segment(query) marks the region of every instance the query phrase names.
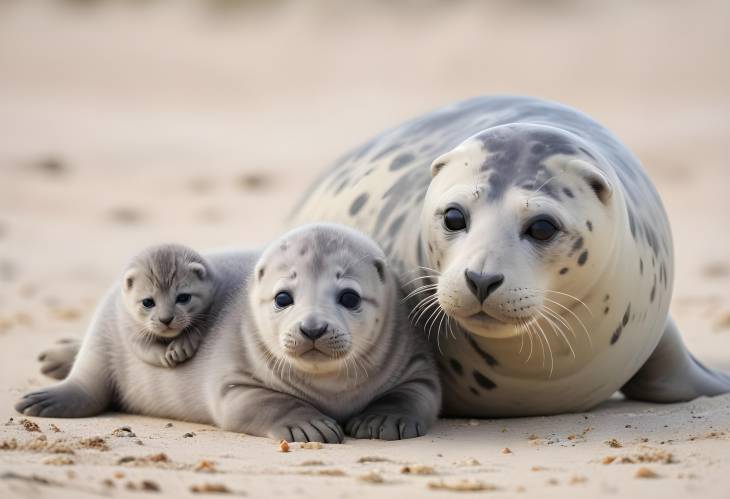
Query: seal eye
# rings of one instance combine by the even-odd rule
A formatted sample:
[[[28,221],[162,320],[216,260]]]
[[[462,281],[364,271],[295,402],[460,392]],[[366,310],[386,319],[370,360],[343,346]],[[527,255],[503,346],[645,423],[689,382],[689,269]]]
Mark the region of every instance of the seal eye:
[[[447,229],[451,231],[460,231],[466,229],[466,218],[464,214],[460,209],[453,207],[447,209],[444,213],[444,224]]]
[[[151,298],[146,298],[142,300],[142,304],[145,308],[150,309],[154,307],[155,305],[155,301]]]
[[[287,292],[283,291],[278,293],[275,297],[274,301],[275,301],[277,307],[281,308],[285,308],[291,306],[294,302],[293,297]]]
[[[191,294],[187,293],[182,293],[176,296],[176,303],[180,304],[184,304],[189,303],[192,297]]]
[[[526,229],[525,234],[532,239],[543,242],[547,241],[553,238],[558,231],[558,229],[552,221],[545,219],[540,219],[530,224]]]
[[[343,291],[340,295],[339,299],[339,303],[344,307],[348,309],[354,309],[358,307],[361,302],[361,298],[359,294],[353,290],[349,289]]]

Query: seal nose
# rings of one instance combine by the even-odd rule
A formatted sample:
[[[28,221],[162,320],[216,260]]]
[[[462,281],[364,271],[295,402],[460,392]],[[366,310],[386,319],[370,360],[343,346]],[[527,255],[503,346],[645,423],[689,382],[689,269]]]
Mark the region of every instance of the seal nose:
[[[328,324],[325,322],[319,322],[312,320],[308,319],[302,322],[301,321],[299,328],[302,335],[314,341],[324,335],[328,328]]]
[[[171,316],[167,317],[161,317],[160,316],[159,321],[166,326],[169,326],[172,321],[173,321],[174,317],[175,316]]]
[[[480,303],[483,303],[504,281],[504,274],[488,273],[483,273],[472,271],[466,268],[465,275],[467,285],[472,293],[476,296]]]

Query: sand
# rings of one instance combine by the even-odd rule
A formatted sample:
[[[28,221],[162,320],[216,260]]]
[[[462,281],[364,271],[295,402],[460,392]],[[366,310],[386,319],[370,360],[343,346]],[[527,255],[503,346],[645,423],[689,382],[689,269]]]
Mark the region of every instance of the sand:
[[[710,365],[730,370],[730,256],[728,174],[730,126],[729,4],[710,0],[700,8],[684,2],[440,2],[354,5],[335,2],[235,6],[237,2],[1,2],[0,7],[0,417],[0,497],[73,497],[152,494],[174,497],[204,491],[262,497],[408,497],[413,496],[624,497],[726,497],[730,486],[730,395],[669,406],[627,402],[617,396],[589,413],[507,420],[443,420],[424,438],[404,442],[348,441],[343,445],[279,452],[279,443],[198,425],[120,414],[78,420],[32,419],[39,432],[13,412],[12,403],[24,391],[50,383],[38,373],[36,354],[59,337],[80,337],[98,299],[130,255],[146,244],[172,240],[202,248],[260,244],[275,236],[300,193],[330,161],[378,131],[441,104],[477,94],[518,93],[562,100],[591,114],[621,137],[642,160],[663,198],[673,226],[677,258],[673,312],[692,351]],[[404,467],[431,473],[401,473]]]

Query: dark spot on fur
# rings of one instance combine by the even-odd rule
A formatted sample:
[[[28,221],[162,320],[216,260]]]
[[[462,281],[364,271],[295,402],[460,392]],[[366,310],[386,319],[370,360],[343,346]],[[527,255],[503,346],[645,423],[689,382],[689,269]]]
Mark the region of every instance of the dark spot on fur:
[[[258,277],[259,281],[262,279],[265,273],[265,267],[261,267],[258,272]]]
[[[473,337],[468,333],[466,333],[467,339],[471,346],[476,352],[479,356],[480,355],[489,366],[494,366],[498,364],[496,360],[492,355],[485,351],[481,348]]]
[[[610,309],[610,307],[605,307],[604,310],[604,315],[607,315],[609,313]]]
[[[452,358],[451,357],[450,362],[451,367],[455,373],[459,375],[463,375],[463,368],[461,364],[458,360]]]
[[[627,206],[629,222],[630,226],[630,230],[633,238],[636,239],[636,224],[634,216],[633,211]]]
[[[614,332],[611,337],[610,344],[612,345],[616,343],[620,337],[622,332],[622,326],[618,326],[618,327]]]
[[[652,304],[655,298],[656,288],[656,278],[654,278],[654,282],[650,293],[650,301]]]
[[[624,326],[625,327],[628,323],[630,315],[631,305],[629,304],[622,319],[622,326]]]
[[[485,389],[490,390],[496,388],[496,384],[488,378],[486,377],[478,371],[474,369],[473,376],[475,380],[479,385]]]
[[[609,300],[610,299],[610,295],[608,294],[606,294],[603,301],[605,302]]]
[[[588,251],[586,250],[581,253],[577,261],[577,263],[581,266],[585,264],[587,260],[588,256]]]
[[[586,224],[587,227],[590,232],[594,231],[593,230],[593,225],[591,221],[587,221]]]
[[[389,171],[395,171],[400,169],[412,162],[415,157],[413,154],[408,153],[404,153],[399,155],[394,158],[389,167]]]
[[[351,216],[355,216],[362,208],[368,200],[369,196],[367,193],[362,193],[354,200],[350,207],[349,212]]]
[[[639,263],[640,270],[640,274],[643,275],[644,264],[643,263],[643,259],[640,258]]]
[[[477,389],[471,386],[469,388],[470,392],[474,395],[479,395],[479,393]]]
[[[383,261],[379,260],[376,259],[373,263],[381,281],[381,282],[385,282],[385,266]]]
[[[400,229],[406,217],[406,213],[403,213],[392,222],[388,230],[389,235],[395,238],[397,236]]]
[[[580,250],[583,246],[583,242],[584,242],[582,237],[578,237],[575,241],[573,245],[569,254],[569,256],[572,256],[576,251]]]
[[[564,194],[570,198],[574,198],[574,194],[573,193],[570,189],[566,187],[566,188],[563,189]]]
[[[559,274],[563,275],[567,273],[569,269],[567,267],[563,267],[559,272]]]

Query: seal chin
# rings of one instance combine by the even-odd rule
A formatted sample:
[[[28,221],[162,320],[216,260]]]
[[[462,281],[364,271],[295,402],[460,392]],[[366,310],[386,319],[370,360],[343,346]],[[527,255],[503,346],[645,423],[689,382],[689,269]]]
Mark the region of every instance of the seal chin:
[[[335,356],[313,347],[303,352],[285,354],[296,368],[304,372],[312,374],[323,374],[330,373],[339,369],[343,358]]]
[[[465,317],[453,316],[460,326],[475,335],[487,338],[509,338],[518,336],[523,332],[518,326],[518,322],[508,319],[498,318],[483,311],[478,312]]]

